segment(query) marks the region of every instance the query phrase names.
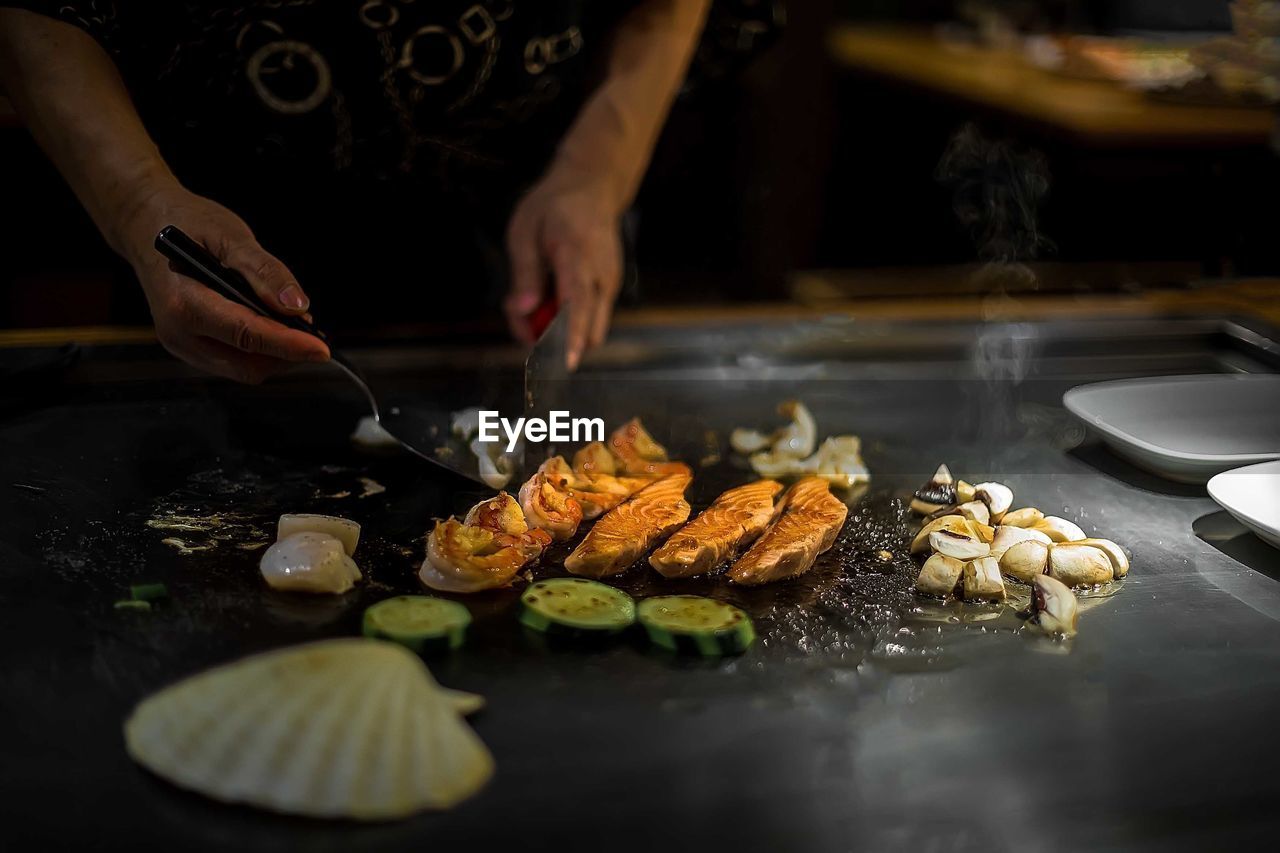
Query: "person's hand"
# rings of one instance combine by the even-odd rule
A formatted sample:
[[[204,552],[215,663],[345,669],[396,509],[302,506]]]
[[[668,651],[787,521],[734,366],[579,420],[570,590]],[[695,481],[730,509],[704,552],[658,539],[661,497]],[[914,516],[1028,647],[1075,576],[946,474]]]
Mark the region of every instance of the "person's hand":
[[[329,359],[329,348],[319,339],[263,317],[195,281],[172,270],[168,260],[153,248],[155,236],[163,226],[173,224],[207,248],[225,265],[243,274],[264,302],[283,315],[303,315],[309,308],[309,299],[284,264],[264,250],[244,222],[227,208],[175,185],[151,192],[134,205],[119,227],[119,248],[133,267],[148,300],[159,341],[171,354],[204,371],[243,382],[257,383],[297,362],[323,362]]]
[[[506,238],[511,267],[511,289],[503,305],[512,333],[525,344],[533,343],[531,316],[552,291],[558,297],[562,310],[568,310],[567,360],[569,369],[576,369],[584,351],[604,342],[621,281],[622,252],[619,228],[621,216],[606,187],[584,176],[552,172],[532,187],[516,206],[508,226]],[[554,291],[549,290],[549,280],[554,282]]]

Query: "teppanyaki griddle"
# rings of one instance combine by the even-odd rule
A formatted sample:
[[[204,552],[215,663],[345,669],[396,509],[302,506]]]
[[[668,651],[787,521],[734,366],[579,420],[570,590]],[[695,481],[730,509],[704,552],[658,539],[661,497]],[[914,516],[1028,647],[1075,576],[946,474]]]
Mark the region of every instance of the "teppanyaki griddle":
[[[487,846],[537,841],[548,848],[643,850],[697,842],[754,849],[1120,847],[1168,850],[1244,841],[1274,828],[1276,742],[1266,734],[1280,701],[1280,567],[1274,553],[1239,532],[1200,490],[1159,482],[1102,452],[1057,405],[1064,388],[1086,380],[1158,373],[1275,368],[1223,320],[1172,322],[848,330],[825,343],[779,335],[775,355],[745,362],[727,345],[770,329],[701,328],[696,335],[623,334],[582,378],[597,384],[604,405],[646,417],[658,438],[701,468],[691,497],[697,505],[748,473],[723,450],[728,427],[770,422],[775,401],[797,395],[812,407],[822,433],[858,432],[876,481],[855,506],[838,547],[805,579],[756,590],[735,590],[712,578],[678,588],[732,597],[756,618],[761,641],[741,658],[709,662],[656,655],[633,637],[605,647],[548,646],[514,622],[514,590],[466,598],[476,620],[465,649],[429,663],[441,683],[483,693],[490,705],[474,724],[497,758],[498,773],[487,790],[455,811],[377,827],[299,821],[213,803],[152,778],[124,756],[119,724],[137,699],[172,680],[252,651],[356,632],[362,607],[389,594],[412,591],[430,517],[464,509],[484,493],[397,458],[363,458],[345,444],[360,404],[314,373],[261,389],[149,379],[80,385],[77,376],[156,371],[149,356],[88,350],[51,393],[6,402],[0,427],[0,480],[8,510],[0,521],[0,694],[8,738],[0,792],[9,808],[0,836],[13,849],[52,841],[84,848],[127,837],[131,846],[195,849],[401,849],[414,844]],[[941,614],[913,597],[901,499],[943,459],[959,474],[1005,480],[1021,501],[1054,508],[1130,548],[1135,566],[1119,593],[1091,607],[1070,647],[1032,642],[976,607]],[[366,525],[359,558],[371,582],[340,600],[279,596],[262,588],[250,544],[265,539],[278,512],[298,509],[348,514]],[[172,599],[148,614],[114,612],[110,604],[138,580],[167,582]],[[381,379],[454,395],[457,375],[408,364]],[[152,519],[226,515],[218,530],[185,531],[147,526]],[[636,595],[671,587],[636,569],[619,580]],[[200,549],[184,555],[164,538],[183,538]],[[387,489],[364,498],[365,477]]]

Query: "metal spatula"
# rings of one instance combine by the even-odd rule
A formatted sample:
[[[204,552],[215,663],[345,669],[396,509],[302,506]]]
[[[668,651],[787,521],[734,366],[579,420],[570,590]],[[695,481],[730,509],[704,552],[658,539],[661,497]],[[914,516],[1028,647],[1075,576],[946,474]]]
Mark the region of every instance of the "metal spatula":
[[[178,272],[210,288],[260,315],[293,329],[315,336],[330,346],[331,362],[348,376],[364,395],[373,416],[380,426],[407,450],[432,463],[476,482],[483,483],[475,456],[463,443],[450,434],[449,412],[436,412],[405,405],[382,407],[362,371],[331,343],[329,337],[312,322],[302,317],[277,314],[262,302],[246,279],[239,273],[223,265],[205,248],[175,226],[170,225],[161,230],[155,240],[155,248],[170,261]]]

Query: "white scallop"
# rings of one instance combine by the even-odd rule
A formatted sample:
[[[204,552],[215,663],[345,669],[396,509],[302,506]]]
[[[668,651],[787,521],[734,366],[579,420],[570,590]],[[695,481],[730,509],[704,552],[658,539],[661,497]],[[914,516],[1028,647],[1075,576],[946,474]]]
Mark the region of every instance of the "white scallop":
[[[360,524],[352,520],[340,517],[318,514],[299,514],[280,515],[277,528],[277,541],[300,532],[310,532],[326,534],[335,538],[342,542],[345,551],[348,556],[353,556],[358,544],[361,531]]]
[[[362,577],[358,567],[347,554],[341,541],[327,534],[311,532],[300,532],[289,536],[275,543],[264,552],[260,562],[260,571],[269,585],[277,590],[340,594],[349,590]]]
[[[486,748],[459,716],[458,695],[440,688],[417,656],[397,644],[361,638],[317,642],[254,656],[194,676],[144,699],[125,723],[126,747],[136,761],[177,785],[217,799],[306,816],[366,820],[398,819],[426,809],[449,808],[478,791],[492,774],[493,761]]]

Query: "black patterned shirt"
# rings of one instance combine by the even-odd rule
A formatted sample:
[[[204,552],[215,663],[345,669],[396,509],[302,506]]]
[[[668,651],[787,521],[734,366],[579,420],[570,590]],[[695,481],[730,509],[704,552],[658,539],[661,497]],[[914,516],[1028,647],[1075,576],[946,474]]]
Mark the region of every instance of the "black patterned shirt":
[[[314,175],[334,173],[384,180],[415,176],[438,184],[481,174],[525,182],[541,170],[584,97],[594,59],[627,3],[561,0],[261,0],[234,4],[191,0],[0,0],[78,25],[100,42],[115,60],[146,124],[180,172],[199,169],[212,158],[240,169],[270,173],[281,169]]]

